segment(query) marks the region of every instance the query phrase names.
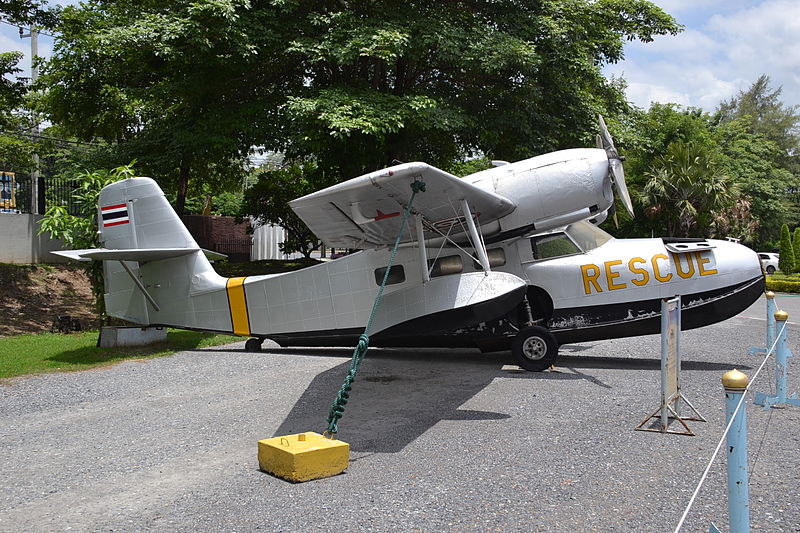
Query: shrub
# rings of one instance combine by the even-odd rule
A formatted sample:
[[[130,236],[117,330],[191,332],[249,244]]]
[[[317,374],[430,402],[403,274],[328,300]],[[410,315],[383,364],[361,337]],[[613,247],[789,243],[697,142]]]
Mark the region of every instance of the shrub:
[[[793,247],[792,248],[791,236],[787,225],[783,224],[781,228],[781,237],[779,251],[780,251],[779,264],[779,269],[786,274],[792,274],[795,270],[795,257]]]
[[[800,293],[800,281],[792,281],[788,280],[767,278],[766,285],[766,289],[774,292],[795,293]]]

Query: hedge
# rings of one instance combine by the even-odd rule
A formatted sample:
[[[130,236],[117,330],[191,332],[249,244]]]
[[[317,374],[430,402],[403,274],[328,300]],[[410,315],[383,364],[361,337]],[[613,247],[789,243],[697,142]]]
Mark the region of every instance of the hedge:
[[[766,289],[774,292],[793,293],[800,293],[800,281],[778,280],[772,279],[771,277],[767,277],[766,282]]]

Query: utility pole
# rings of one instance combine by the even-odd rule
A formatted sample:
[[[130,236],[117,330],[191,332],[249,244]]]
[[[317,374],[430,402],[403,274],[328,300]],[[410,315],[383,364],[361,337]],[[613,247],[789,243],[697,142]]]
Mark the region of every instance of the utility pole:
[[[38,67],[36,64],[36,59],[38,55],[38,37],[39,33],[35,25],[31,25],[29,33],[25,34],[22,27],[19,28],[20,38],[31,38],[31,83],[34,85],[38,78]],[[38,192],[39,170],[39,157],[38,152],[34,151],[33,156],[33,168],[31,174],[31,214],[38,214]],[[34,122],[34,142],[38,144],[40,130],[38,117],[34,111],[32,118]]]

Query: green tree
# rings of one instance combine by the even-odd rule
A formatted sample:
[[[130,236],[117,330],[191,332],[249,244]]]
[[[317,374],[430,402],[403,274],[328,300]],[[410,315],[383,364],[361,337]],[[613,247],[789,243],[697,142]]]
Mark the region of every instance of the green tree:
[[[42,71],[42,109],[69,134],[85,140],[100,138],[119,144],[120,157],[137,158],[139,165],[177,193],[177,211],[181,211],[193,177],[223,186],[244,173],[243,159],[255,145],[285,153],[290,161],[313,159],[330,174],[346,179],[400,160],[423,159],[439,166],[475,153],[511,160],[558,148],[582,145],[594,138],[596,113],[619,114],[627,111],[622,82],[605,80],[600,66],[622,59],[625,40],[651,41],[655,35],[678,32],[676,20],[645,0],[585,0],[487,3],[481,0],[438,2],[371,0],[352,2],[250,2],[243,0],[91,0],[64,9],[52,59]]]
[[[642,191],[641,202],[646,207],[645,214],[650,218],[658,221],[667,231],[670,236],[690,237],[700,235],[709,237],[712,227],[711,223],[715,214],[731,206],[736,194],[728,177],[718,170],[710,153],[702,147],[680,141],[674,141],[668,147],[666,153],[656,158],[651,169],[647,174],[648,180]]]
[[[70,214],[64,206],[57,205],[49,207],[40,223],[39,233],[48,233],[51,238],[62,240],[68,249],[77,249],[96,248],[100,247],[97,220],[99,194],[104,186],[134,175],[132,164],[109,170],[85,171],[77,174],[75,178],[80,183],[74,194],[81,212],[77,215]],[[82,263],[90,280],[95,298],[95,306],[98,316],[102,322],[106,321],[104,298],[104,287],[102,262],[98,261]]]
[[[783,224],[781,227],[781,234],[779,250],[779,269],[785,274],[792,274],[795,270],[795,258],[789,229],[787,225]]]
[[[58,18],[59,6],[50,6],[47,1],[33,0],[0,0],[0,15],[16,24],[35,24],[40,27],[51,29],[56,25]]]
[[[722,123],[743,119],[749,132],[760,136],[776,145],[780,149],[773,154],[773,161],[796,174],[800,171],[800,106],[787,106],[779,99],[783,88],[772,89],[769,76],[761,75],[748,89],[727,101],[721,103],[717,112]]]
[[[276,224],[287,230],[287,238],[281,245],[281,249],[284,253],[301,252],[308,259],[312,251],[318,249],[321,243],[289,206],[288,201],[314,192],[321,185],[332,185],[336,180],[324,172],[315,162],[306,162],[302,164],[294,164],[275,170],[266,170],[258,173],[258,181],[245,192],[242,213],[253,215],[257,224]]]
[[[718,238],[729,237],[740,239],[743,243],[754,244],[757,240],[759,225],[759,221],[752,215],[750,198],[745,195],[741,195],[736,197],[733,203],[727,207],[714,213],[712,222],[714,229],[714,236]]]
[[[601,64],[621,60],[624,40],[650,41],[654,35],[678,32],[675,21],[650,2],[606,0],[596,2],[581,0],[547,1],[534,3],[490,3],[471,1],[448,3],[375,1],[355,3],[303,3],[294,10],[298,32],[291,37],[289,51],[303,63],[307,83],[287,100],[287,144],[282,147],[290,158],[313,154],[322,166],[338,170],[347,178],[396,162],[420,159],[441,166],[475,152],[511,161],[552,150],[593,142],[597,113],[618,114],[626,109],[622,84],[606,81],[600,70]]]
[[[714,135],[712,118],[699,108],[683,108],[674,104],[653,103],[647,111],[637,110],[631,114],[612,132],[626,158],[624,165],[627,182],[632,194],[635,210],[640,213],[646,213],[650,216],[638,216],[631,220],[623,210],[617,210],[617,216],[621,225],[616,231],[609,227],[614,221],[610,218],[605,224],[618,236],[629,237],[649,236],[653,234],[662,234],[667,226],[664,217],[656,216],[657,210],[650,200],[644,200],[642,193],[647,183],[652,180],[652,170],[658,166],[657,160],[664,158],[671,144],[676,142],[700,148],[707,153],[716,153],[718,149]]]
[[[0,54],[0,170],[19,173],[30,171],[33,165],[34,144],[30,138],[23,135],[17,135],[15,132],[24,128],[28,123],[26,116],[21,110],[27,90],[27,86],[22,80],[13,78],[21,72],[17,65],[22,56],[21,52],[5,52]]]
[[[258,10],[244,0],[118,1],[95,0],[64,8],[52,58],[43,68],[39,85],[45,92],[39,107],[66,134],[86,141],[101,139],[116,145],[119,159],[137,159],[139,170],[153,175],[169,191],[176,193],[176,211],[182,214],[192,177],[221,190],[240,181],[246,172],[245,159],[252,146],[261,144],[265,136],[261,130],[278,128],[273,117],[278,104],[284,102],[288,84],[282,79],[292,72],[296,84],[303,84],[302,71],[296,61],[290,65],[285,55],[277,54],[279,21],[270,3]]]
[[[724,117],[718,113],[712,115],[696,108],[686,109],[673,104],[653,104],[648,111],[634,113],[618,125],[620,144],[626,157],[625,168],[629,186],[635,200],[641,198],[657,160],[667,154],[670,143],[678,141],[700,147],[710,156],[718,173],[727,176],[738,192],[738,201],[715,210],[711,228],[716,236],[735,236],[761,247],[779,241],[780,225],[784,223],[795,225],[800,221],[800,210],[789,191],[798,190],[796,176],[782,164],[782,152],[778,144],[753,130],[750,116]],[[622,215],[622,226],[616,234],[622,236],[650,235],[663,232],[666,223],[652,204],[637,202],[636,210],[652,216],[640,216],[632,220]]]
[[[792,241],[792,245],[793,255],[795,260],[794,269],[795,273],[798,269],[798,258],[800,258],[800,227],[796,227],[794,231]]]
[[[781,224],[786,223],[794,225],[798,222],[797,209],[787,193],[797,182],[797,178],[786,168],[781,165],[780,148],[773,142],[759,134],[748,131],[748,119],[738,119],[721,123],[716,129],[718,162],[722,171],[731,177],[743,194],[751,199],[753,217],[760,222],[757,239],[759,243],[776,242],[779,237]]]

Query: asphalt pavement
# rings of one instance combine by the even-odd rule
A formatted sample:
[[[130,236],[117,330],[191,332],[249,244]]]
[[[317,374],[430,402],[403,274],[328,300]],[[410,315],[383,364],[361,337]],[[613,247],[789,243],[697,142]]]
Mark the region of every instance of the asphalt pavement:
[[[283,349],[267,346],[261,354],[243,352],[243,343],[179,353],[164,359],[126,362],[107,369],[19,378],[0,384],[0,531],[207,531],[211,532],[294,531],[588,531],[673,532],[724,429],[724,395],[719,379],[735,366],[752,377],[762,359],[747,354],[748,347],[765,343],[765,299],[738,316],[717,325],[683,333],[682,391],[708,421],[688,423],[696,437],[634,431],[634,427],[660,404],[660,337],[650,336],[563,346],[557,370],[529,374],[508,363],[509,354],[484,355],[474,350],[369,349],[341,423],[339,438],[351,444],[351,464],[343,475],[305,483],[291,484],[258,470],[257,440],[278,435],[326,429],[325,417],[347,370],[351,349]],[[765,410],[748,402],[752,532],[800,532],[800,406]],[[706,532],[711,521],[728,531],[724,456],[716,461],[681,531]],[[800,355],[800,296],[778,295],[778,305],[790,314],[790,347]],[[774,366],[769,361],[753,387],[758,392],[772,391]],[[790,391],[800,385],[800,362],[790,359]]]

